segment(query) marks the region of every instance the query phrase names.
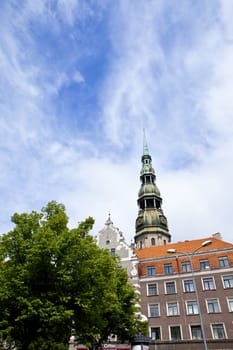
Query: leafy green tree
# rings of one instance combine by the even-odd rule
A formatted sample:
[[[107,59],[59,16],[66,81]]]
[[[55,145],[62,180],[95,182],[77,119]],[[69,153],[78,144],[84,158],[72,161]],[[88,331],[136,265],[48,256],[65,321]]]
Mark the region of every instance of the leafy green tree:
[[[68,229],[68,218],[63,205],[52,201],[38,213],[34,211],[29,214],[13,214],[12,221],[15,225],[14,229],[1,237],[0,246],[0,317],[0,339],[11,347],[15,345],[18,350],[60,350],[67,349],[70,336],[74,334],[79,342],[90,346],[104,342],[111,333],[116,334],[121,341],[125,341],[143,329],[144,325],[136,315],[135,302],[136,298],[133,287],[129,286],[126,271],[118,267],[118,259],[110,256],[107,250],[99,249],[89,233],[95,221],[89,217],[73,229]]]

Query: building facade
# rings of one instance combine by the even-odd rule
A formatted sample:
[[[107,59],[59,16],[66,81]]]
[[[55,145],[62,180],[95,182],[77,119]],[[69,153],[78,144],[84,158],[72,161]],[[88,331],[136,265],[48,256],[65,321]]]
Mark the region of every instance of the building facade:
[[[171,243],[171,235],[169,231],[167,219],[162,209],[162,198],[156,182],[156,177],[146,140],[144,135],[143,145],[142,166],[140,174],[140,187],[137,200],[138,210],[135,226],[135,238],[134,249],[126,243],[121,232],[113,226],[110,216],[96,238],[100,247],[109,249],[110,253],[119,255],[121,259],[121,266],[127,270],[130,281],[134,286],[140,297],[141,314],[148,320],[149,334],[151,338],[150,348],[154,350],[208,350],[212,349],[219,350],[226,350],[233,349],[233,244],[223,241],[220,234],[214,234],[210,237],[205,237],[195,240],[187,240],[183,242]]]
[[[149,333],[151,340],[151,348],[159,350],[176,349],[197,349],[233,349],[233,244],[222,241],[220,234],[216,234],[210,237],[175,243],[171,243],[171,237],[168,227],[167,219],[162,210],[162,199],[156,183],[156,178],[146,140],[144,134],[142,162],[142,167],[140,175],[141,186],[138,195],[138,201],[139,212],[136,220],[135,239],[135,252],[138,259],[138,272],[141,297],[141,312],[148,318]]]
[[[139,262],[138,268],[141,291],[141,312],[147,316],[149,324],[149,332],[153,344],[158,350],[169,349],[176,349],[179,343],[179,349],[189,349],[233,349],[233,245],[218,239],[213,236],[206,239],[193,240],[177,243],[172,243],[165,246],[150,247],[136,251]],[[205,241],[210,245],[205,247]]]
[[[117,255],[120,259],[119,263],[119,267],[124,268],[127,272],[129,277],[129,281],[134,287],[135,292],[139,295],[139,302],[141,301],[140,296],[140,287],[138,271],[138,259],[134,251],[133,246],[126,243],[125,238],[122,232],[118,228],[114,226],[109,213],[108,218],[105,223],[105,226],[100,230],[95,238],[98,246],[109,251],[109,254],[113,256]],[[118,350],[124,349],[126,348],[126,344],[118,344],[118,341],[116,335],[109,335],[109,343],[105,344],[105,348],[111,347]],[[143,320],[143,316],[140,312],[141,304],[138,303],[139,313]]]
[[[95,238],[98,246],[101,248],[108,249],[111,256],[118,255],[120,258],[120,265],[127,270],[128,275],[130,276],[133,269],[136,270],[136,266],[135,266],[133,257],[134,253],[132,246],[126,243],[123,233],[116,227],[114,227],[113,223],[109,214],[105,224],[104,228],[100,230]]]

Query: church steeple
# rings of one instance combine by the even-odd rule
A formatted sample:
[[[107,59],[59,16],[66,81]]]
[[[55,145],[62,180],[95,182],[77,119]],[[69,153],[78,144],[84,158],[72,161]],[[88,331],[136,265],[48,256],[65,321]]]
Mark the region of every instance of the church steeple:
[[[140,175],[141,186],[138,195],[138,204],[139,210],[138,215],[136,221],[136,230],[135,239],[136,247],[141,248],[148,247],[154,245],[163,245],[170,242],[170,235],[167,223],[167,220],[162,210],[162,199],[160,195],[160,192],[156,184],[156,179],[155,172],[152,166],[152,159],[149,152],[144,129],[143,142],[143,154],[141,158],[142,166],[141,170]]]

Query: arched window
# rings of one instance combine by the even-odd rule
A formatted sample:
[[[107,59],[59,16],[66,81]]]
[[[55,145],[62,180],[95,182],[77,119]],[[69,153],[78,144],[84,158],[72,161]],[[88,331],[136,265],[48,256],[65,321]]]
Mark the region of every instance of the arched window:
[[[151,245],[154,246],[155,244],[155,238],[151,238]]]

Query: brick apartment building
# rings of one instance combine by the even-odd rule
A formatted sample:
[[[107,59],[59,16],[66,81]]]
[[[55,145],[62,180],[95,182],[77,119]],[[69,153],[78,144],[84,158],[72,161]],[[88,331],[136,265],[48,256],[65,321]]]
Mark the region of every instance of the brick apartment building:
[[[141,291],[141,312],[148,317],[149,331],[152,341],[158,350],[169,349],[176,349],[179,343],[179,349],[190,349],[233,349],[233,245],[213,237],[203,239],[193,240],[161,246],[155,246],[137,250],[136,254],[139,260],[138,266]],[[207,247],[202,246],[205,242],[211,243]]]

